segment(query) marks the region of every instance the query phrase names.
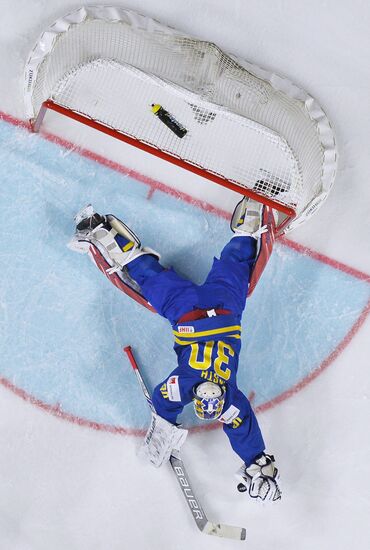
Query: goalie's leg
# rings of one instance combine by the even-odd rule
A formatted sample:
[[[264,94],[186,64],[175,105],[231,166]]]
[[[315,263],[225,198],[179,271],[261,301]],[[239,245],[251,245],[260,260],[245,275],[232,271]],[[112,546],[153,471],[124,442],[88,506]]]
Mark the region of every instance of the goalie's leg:
[[[255,261],[249,276],[249,283],[248,296],[252,293],[271,255],[275,239],[276,227],[278,223],[278,213],[270,207],[244,197],[237,205],[231,220],[231,228],[234,233],[231,243],[235,246],[235,242],[239,240],[238,237],[249,237],[255,240],[257,245]]]
[[[92,206],[88,205],[77,214],[75,218],[76,226],[76,232],[69,244],[70,248],[81,253],[88,253],[91,244],[97,248],[111,268],[110,272],[120,271],[125,266],[140,256],[147,255],[151,255],[159,260],[159,254],[149,248],[142,247],[141,242],[132,230],[115,216],[109,214],[103,216],[95,212]]]

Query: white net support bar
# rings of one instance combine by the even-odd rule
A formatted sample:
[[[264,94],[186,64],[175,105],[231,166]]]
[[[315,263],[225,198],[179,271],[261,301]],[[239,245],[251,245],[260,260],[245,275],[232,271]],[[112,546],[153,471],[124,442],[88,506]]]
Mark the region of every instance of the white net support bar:
[[[78,10],[57,21],[52,27],[43,33],[31,54],[27,65],[25,98],[28,117],[34,121],[43,103],[48,99],[68,109],[142,142],[237,185],[241,192],[251,190],[295,211],[297,218],[288,221],[285,231],[307,219],[325,199],[334,180],[336,161],[334,137],[325,114],[312,98],[288,81],[226,54],[213,44],[192,38],[141,15],[117,7],[87,7]],[[182,138],[152,111],[152,104],[162,107],[162,111],[184,131]]]

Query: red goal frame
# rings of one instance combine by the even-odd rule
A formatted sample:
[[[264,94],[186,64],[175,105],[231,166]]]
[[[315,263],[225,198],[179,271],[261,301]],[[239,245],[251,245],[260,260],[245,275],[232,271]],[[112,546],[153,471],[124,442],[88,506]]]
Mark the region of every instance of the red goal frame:
[[[35,119],[30,120],[30,125],[33,132],[38,132],[48,109],[49,109],[97,130],[110,136],[144,151],[173,164],[240,194],[247,196],[269,206],[285,215],[285,217],[279,224],[276,229],[276,234],[279,235],[283,233],[284,229],[296,216],[296,212],[293,208],[258,193],[252,189],[246,188],[233,181],[229,180],[198,165],[191,163],[142,141],[111,127],[80,113],[67,108],[57,103],[50,99],[43,102],[38,114]]]

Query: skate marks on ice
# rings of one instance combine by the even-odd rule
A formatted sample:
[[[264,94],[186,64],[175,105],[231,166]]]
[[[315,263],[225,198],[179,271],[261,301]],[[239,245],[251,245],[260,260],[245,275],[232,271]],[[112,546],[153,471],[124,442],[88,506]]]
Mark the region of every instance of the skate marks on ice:
[[[0,350],[2,358],[0,373],[2,383],[17,393],[54,412],[72,420],[115,431],[134,433],[143,429],[149,418],[146,408],[141,406],[138,389],[128,365],[122,367],[121,345],[129,342],[135,349],[152,388],[176,366],[170,327],[167,322],[118,292],[85,257],[73,253],[65,246],[73,231],[73,214],[89,201],[102,213],[113,213],[122,218],[140,237],[143,243],[161,252],[163,264],[174,266],[182,274],[202,283],[213,260],[230,237],[228,221],[158,190],[148,198],[148,186],[106,167],[4,122],[0,122],[1,187],[0,192],[3,220],[0,242]],[[278,243],[262,278],[247,306],[243,322],[243,343],[239,371],[239,385],[248,394],[254,391],[254,407],[264,408],[310,377],[343,343],[364,314],[370,295],[368,282]],[[188,425],[195,423],[191,414],[184,413],[184,422]]]

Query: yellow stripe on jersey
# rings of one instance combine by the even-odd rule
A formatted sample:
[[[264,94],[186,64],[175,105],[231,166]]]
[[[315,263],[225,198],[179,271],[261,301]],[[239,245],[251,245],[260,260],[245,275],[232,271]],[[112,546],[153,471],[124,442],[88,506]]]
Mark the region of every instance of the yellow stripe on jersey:
[[[174,339],[177,344],[182,345],[190,345],[196,343],[196,341],[191,341],[181,340],[175,337]],[[224,336],[227,338],[230,338],[241,339],[241,335],[239,334],[237,334],[231,335],[228,334]]]
[[[173,330],[173,334],[182,338],[198,338],[204,336],[214,335],[229,332],[241,331],[241,326],[239,325],[233,325],[235,326],[231,326],[214,329],[203,331],[202,332],[184,333]]]
[[[175,337],[174,339],[177,344],[182,345],[189,345],[195,343],[195,341],[185,341],[179,340],[179,339]]]

